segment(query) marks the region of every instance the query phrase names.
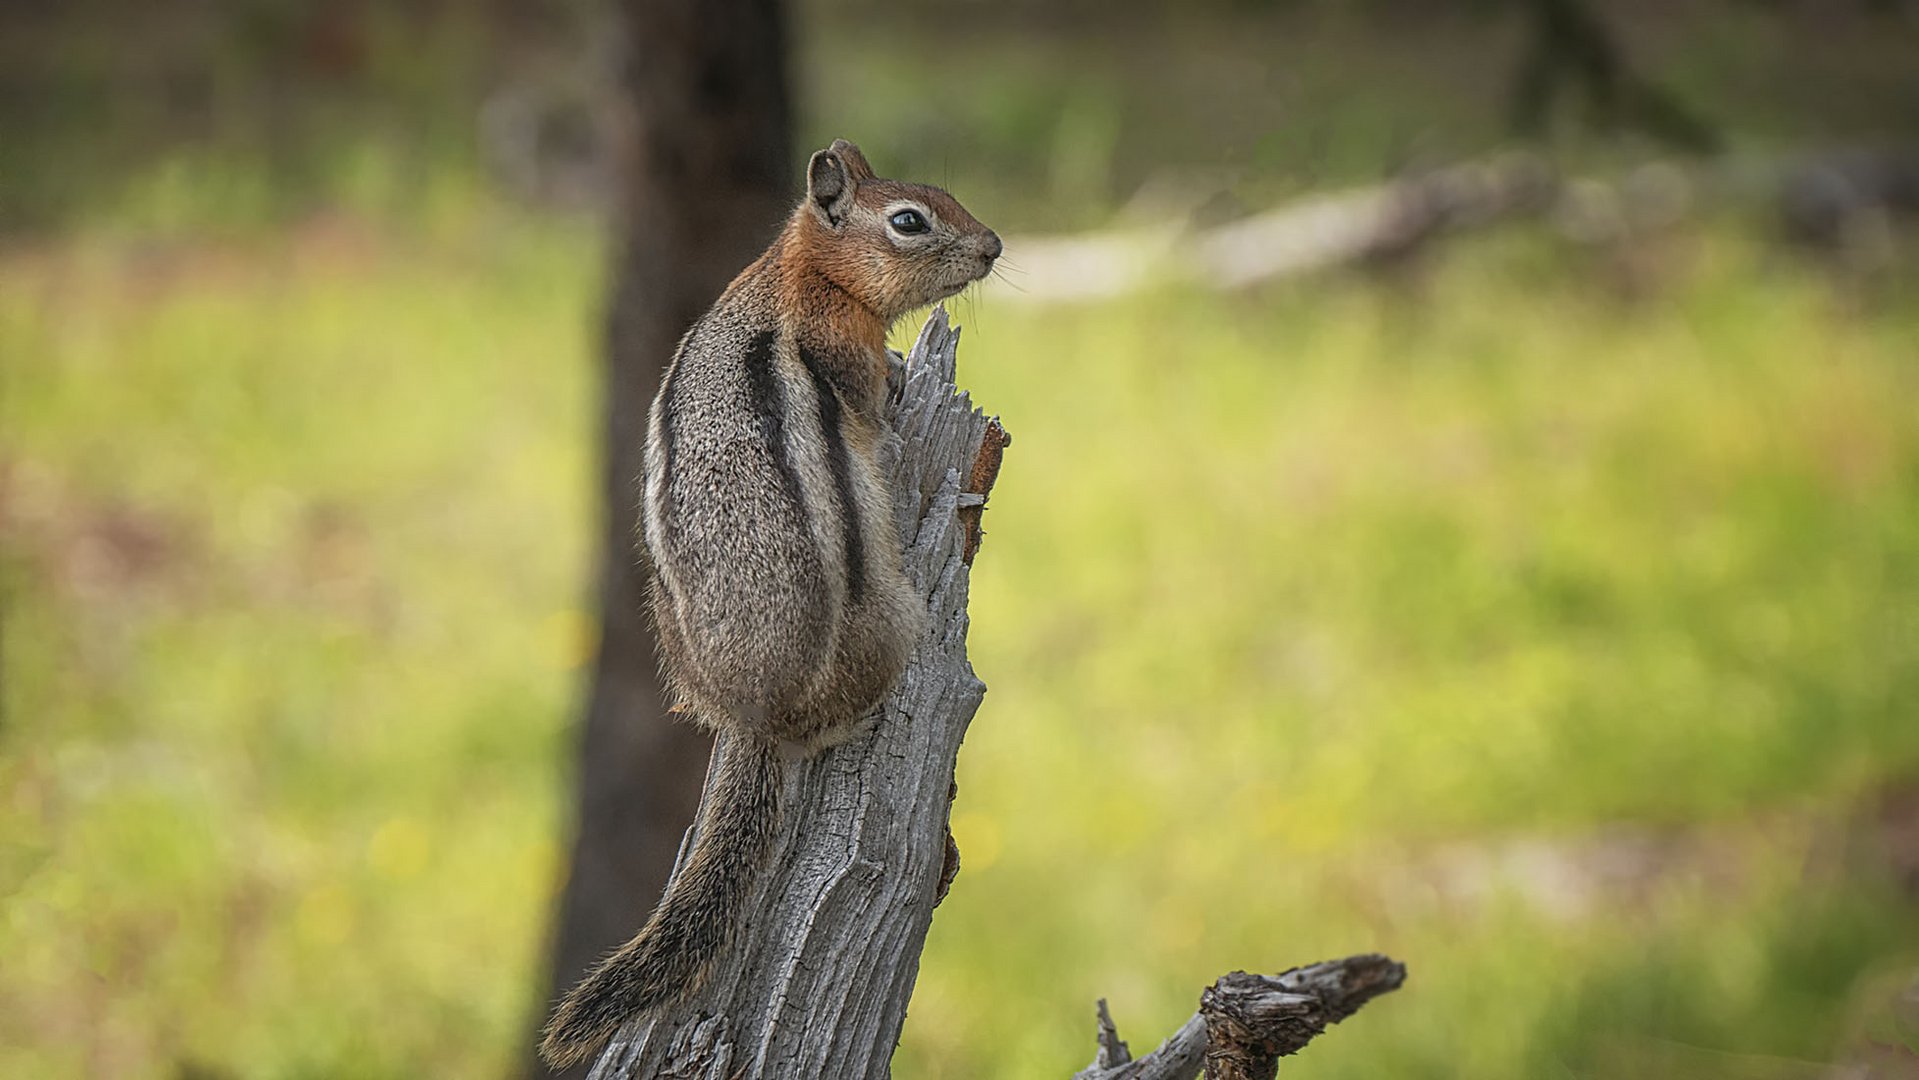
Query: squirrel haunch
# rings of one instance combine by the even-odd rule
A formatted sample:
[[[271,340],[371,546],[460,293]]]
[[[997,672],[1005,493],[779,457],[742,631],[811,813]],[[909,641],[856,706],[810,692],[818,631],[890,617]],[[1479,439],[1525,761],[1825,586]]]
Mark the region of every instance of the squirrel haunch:
[[[642,521],[653,570],[650,591],[668,689],[681,711],[728,738],[688,861],[637,936],[610,954],[563,999],[546,1027],[541,1054],[555,1066],[582,1060],[630,1018],[674,1003],[698,990],[740,926],[743,908],[779,828],[783,743],[812,753],[851,737],[898,679],[928,616],[903,572],[888,481],[878,461],[888,369],[885,333],[900,315],[955,294],[987,274],[1001,251],[1000,238],[939,188],[876,177],[856,145],[839,139],[809,160],[807,193],[768,250],[742,272],[683,338],[653,404],[647,441]]]

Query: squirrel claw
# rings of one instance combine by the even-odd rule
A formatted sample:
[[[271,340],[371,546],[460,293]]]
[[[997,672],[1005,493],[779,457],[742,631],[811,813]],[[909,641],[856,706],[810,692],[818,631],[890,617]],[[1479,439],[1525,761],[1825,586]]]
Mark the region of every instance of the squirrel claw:
[[[897,350],[888,347],[885,351],[887,360],[887,387],[889,396],[896,397],[902,394],[907,375],[906,358]]]

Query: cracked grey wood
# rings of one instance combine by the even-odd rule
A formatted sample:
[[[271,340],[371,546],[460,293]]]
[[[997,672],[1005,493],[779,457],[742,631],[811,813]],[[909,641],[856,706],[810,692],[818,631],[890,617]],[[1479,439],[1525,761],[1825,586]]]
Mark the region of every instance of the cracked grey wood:
[[[706,1080],[850,1080],[885,1077],[910,998],[946,855],[949,800],[959,744],[986,690],[966,659],[968,567],[962,555],[966,531],[958,508],[976,503],[961,494],[991,422],[955,387],[958,332],[940,307],[929,317],[907,359],[904,384],[887,409],[894,434],[881,458],[891,469],[906,571],[927,599],[932,621],[870,733],[788,769],[781,835],[751,902],[752,920],[702,991],[671,1011],[629,1024],[610,1042],[591,1073],[593,1080],[664,1077]],[[714,754],[732,752],[723,738]]]

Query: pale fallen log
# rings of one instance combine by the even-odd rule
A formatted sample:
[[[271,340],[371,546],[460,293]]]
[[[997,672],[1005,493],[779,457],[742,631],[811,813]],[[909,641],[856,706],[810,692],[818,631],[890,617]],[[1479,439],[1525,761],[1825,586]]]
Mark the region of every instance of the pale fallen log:
[[[1067,302],[1105,299],[1168,284],[1226,289],[1402,254],[1446,231],[1538,212],[1551,205],[1558,184],[1538,158],[1515,154],[1485,162],[1457,165],[1378,186],[1311,197],[1215,227],[1190,230],[1178,224],[1067,237],[1017,237],[1007,240],[1007,251],[1020,270],[993,294],[1013,302]]]
[[[1866,269],[1893,263],[1897,222],[1919,218],[1919,147],[1895,146],[1818,151],[1786,157],[1647,162],[1612,178],[1563,176],[1547,159],[1520,152],[1410,175],[1380,185],[1312,196],[1220,225],[1200,229],[1180,220],[1073,236],[1014,236],[1006,240],[1008,266],[1018,266],[1016,274],[988,288],[998,303],[1069,303],[1105,300],[1165,286],[1228,290],[1345,267],[1388,264],[1417,253],[1441,237],[1518,220],[1546,218],[1560,236],[1577,244],[1602,248],[1662,230],[1689,216],[1734,206],[1773,214],[1784,237]]]

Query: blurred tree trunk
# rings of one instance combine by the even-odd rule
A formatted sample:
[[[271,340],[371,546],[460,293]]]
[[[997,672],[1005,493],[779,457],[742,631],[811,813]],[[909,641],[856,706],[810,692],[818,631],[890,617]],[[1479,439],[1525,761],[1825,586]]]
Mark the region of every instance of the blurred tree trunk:
[[[701,791],[711,740],[664,714],[650,623],[643,612],[644,575],[636,538],[637,492],[650,401],[678,338],[739,270],[767,245],[789,204],[792,160],[784,17],[777,0],[622,0],[617,5],[623,52],[616,139],[622,173],[614,201],[620,231],[606,337],[604,519],[599,582],[602,634],[581,732],[576,829],[569,874],[551,938],[550,982],[537,1017],[601,955],[636,931],[661,892]],[[531,1051],[537,1040],[528,1035],[527,1075],[547,1075]]]
[[[1584,97],[1589,121],[1602,130],[1637,130],[1674,148],[1691,153],[1711,153],[1719,148],[1719,134],[1674,94],[1632,70],[1621,45],[1602,20],[1580,0],[1522,0],[1531,25],[1531,44],[1516,73],[1511,94],[1513,126],[1518,134],[1534,138],[1544,134],[1561,88]]]

